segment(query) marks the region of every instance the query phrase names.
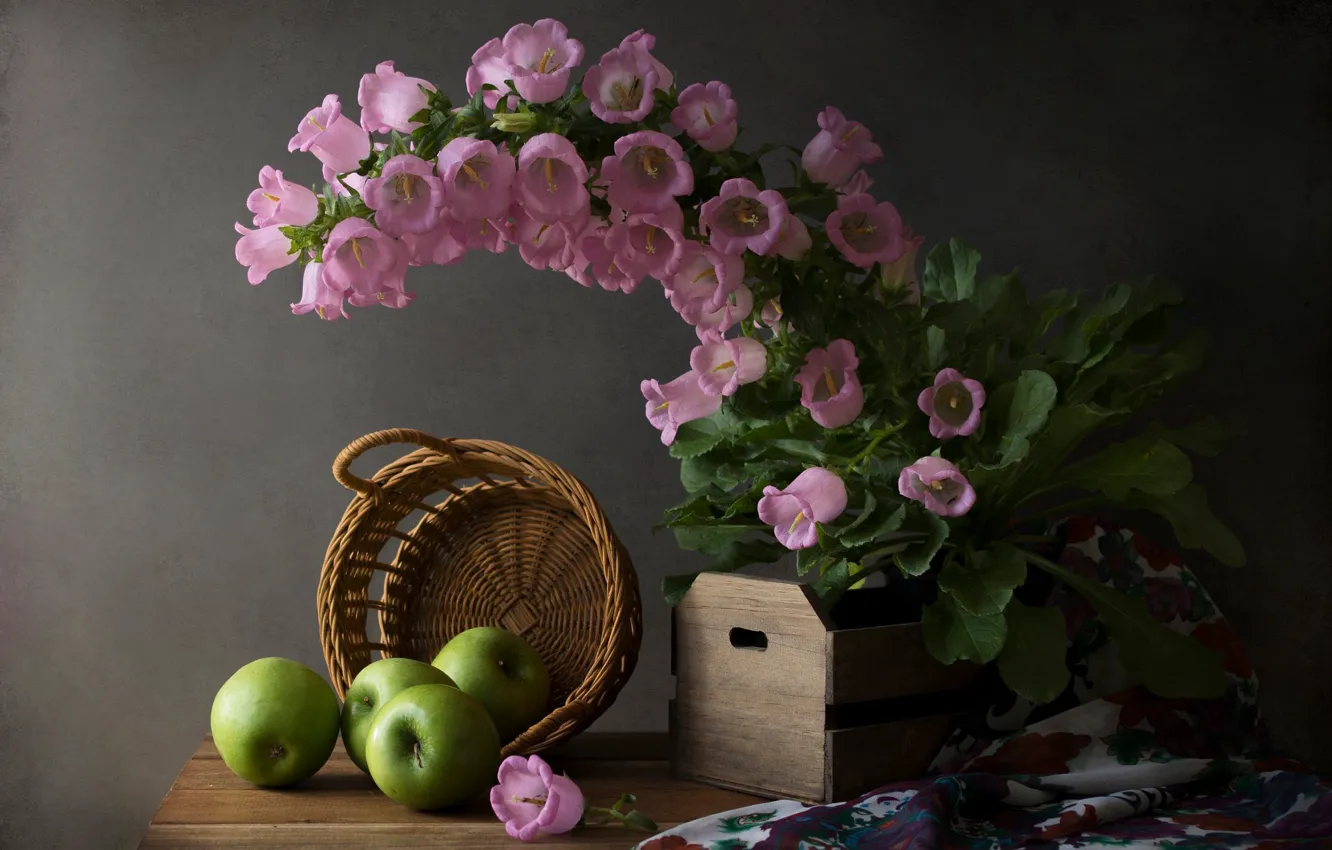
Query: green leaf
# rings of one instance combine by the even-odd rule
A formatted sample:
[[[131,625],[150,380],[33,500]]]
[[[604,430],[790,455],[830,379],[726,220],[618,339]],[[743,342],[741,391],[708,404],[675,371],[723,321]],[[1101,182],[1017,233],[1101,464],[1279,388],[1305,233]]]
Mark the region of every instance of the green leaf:
[[[938,580],[939,589],[951,596],[960,608],[974,615],[987,615],[1003,612],[1013,596],[1013,591],[1026,579],[1026,560],[1015,547],[1001,544],[989,549],[974,553],[970,564],[953,561],[947,564],[940,574]]]
[[[699,574],[699,572],[684,574],[665,576],[662,581],[662,592],[668,605],[674,606],[680,602]]]
[[[840,542],[848,548],[862,546],[875,540],[881,536],[899,530],[906,516],[906,505],[900,505],[895,509],[890,509],[890,505],[886,504],[871,516],[871,521],[853,530],[849,529],[841,535]]]
[[[949,596],[941,596],[938,600],[925,608],[922,617],[922,633],[927,650],[942,663],[949,664],[959,660],[968,660],[983,664],[992,661],[1000,654],[1007,636],[1007,624],[1003,613],[979,616],[971,614],[957,607]]]
[[[936,371],[942,367],[945,357],[945,331],[937,326],[929,326],[926,330],[926,351],[928,368],[932,371]]]
[[[825,560],[825,556],[818,547],[812,546],[797,551],[796,570],[798,575],[802,576]]]
[[[1153,618],[1144,600],[1126,595],[1095,581],[1079,575],[1051,561],[1028,554],[1028,561],[1050,573],[1076,590],[1093,604],[1108,630],[1124,667],[1153,693],[1168,698],[1215,698],[1224,694],[1227,682],[1222,657],[1192,638],[1168,628]]]
[[[938,516],[928,511],[922,511],[925,518],[923,531],[928,535],[925,539],[913,542],[904,550],[894,555],[895,562],[900,570],[908,576],[921,576],[930,569],[933,559],[948,536],[949,528],[946,522]],[[911,527],[910,531],[918,530]]]
[[[1014,600],[1005,610],[1008,633],[1002,652],[998,656],[997,666],[1004,683],[1018,695],[1038,704],[1051,702],[1063,693],[1071,677],[1066,662],[1066,628],[1062,611],[1055,607],[1029,607]]]
[[[656,833],[659,828],[657,824],[646,815],[639,810],[635,809],[627,813],[623,819],[623,825],[627,827],[637,829],[651,833]]]
[[[819,578],[813,585],[814,590],[827,607],[834,605],[848,589],[868,575],[867,571],[854,571],[846,559],[840,559],[823,570]]]
[[[670,456],[679,459],[685,459],[695,457],[710,451],[723,441],[725,434],[712,419],[700,419],[684,423],[679,427],[675,440],[669,448]]]
[[[870,518],[874,512],[877,502],[872,492],[866,488],[863,504],[859,514],[847,526],[828,526],[827,531],[830,536],[839,538],[863,525],[866,520]]]
[[[1188,456],[1176,446],[1163,440],[1152,440],[1142,437],[1109,446],[1099,453],[1070,467],[1052,482],[1050,489],[1068,487],[1103,492],[1112,499],[1124,500],[1132,488],[1153,495],[1170,495],[1183,489],[1192,480],[1192,467]]]
[[[1077,364],[1086,360],[1091,352],[1091,340],[1106,321],[1127,306],[1133,290],[1128,284],[1116,283],[1107,288],[1100,302],[1085,310],[1080,310],[1069,318],[1061,333],[1052,342],[1049,348],[1050,355],[1061,362]]]
[[[699,526],[685,526],[673,528],[677,544],[681,549],[711,553],[720,550],[761,529],[751,525],[729,525],[714,524]]]
[[[1044,427],[1056,402],[1058,391],[1055,381],[1049,374],[1038,370],[1026,370],[1020,375],[1015,388],[1013,398],[1008,410],[1004,434],[1000,442],[1001,466],[1019,461],[1026,457],[1031,447],[1030,438]]]
[[[1189,425],[1178,428],[1168,428],[1158,422],[1153,422],[1144,434],[1147,438],[1165,440],[1199,456],[1214,457],[1220,454],[1226,442],[1241,432],[1228,426],[1212,416],[1208,416],[1203,419]]]
[[[1201,484],[1191,483],[1176,493],[1168,495],[1154,495],[1138,492],[1131,493],[1125,503],[1130,506],[1151,511],[1169,520],[1180,545],[1192,549],[1204,549],[1225,565],[1235,567],[1243,566],[1246,561],[1245,551],[1238,537],[1215,516],[1209,508],[1205,489]]]
[[[924,275],[924,294],[937,300],[955,302],[970,299],[975,291],[975,272],[981,255],[956,239],[952,239],[946,244],[939,244],[928,254]]]
[[[1025,290],[1021,282],[1015,274],[990,277],[978,284],[976,295],[977,306],[984,313],[993,313],[1003,323],[1014,322],[1027,306]]]

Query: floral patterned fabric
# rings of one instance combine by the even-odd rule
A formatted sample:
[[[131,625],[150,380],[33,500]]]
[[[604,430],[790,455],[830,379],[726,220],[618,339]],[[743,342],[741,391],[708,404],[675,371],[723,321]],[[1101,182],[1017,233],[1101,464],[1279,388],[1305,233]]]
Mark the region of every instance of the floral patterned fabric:
[[[1062,565],[1128,593],[1143,596],[1157,618],[1223,654],[1230,680],[1225,697],[1210,701],[1167,700],[1130,685],[1096,613],[1081,597],[1056,585],[1047,603],[1063,608],[1068,628],[1068,659],[1073,678],[1064,694],[1052,704],[1036,707],[994,685],[990,702],[954,733],[935,760],[931,777],[892,784],[845,803],[810,807],[793,801],[763,803],[687,823],[638,845],[639,850],[812,850],[818,848],[921,850],[928,848],[1255,848],[1332,848],[1332,785],[1295,761],[1271,756],[1257,704],[1257,681],[1240,641],[1196,578],[1177,558],[1131,531],[1076,519],[1059,528]]]

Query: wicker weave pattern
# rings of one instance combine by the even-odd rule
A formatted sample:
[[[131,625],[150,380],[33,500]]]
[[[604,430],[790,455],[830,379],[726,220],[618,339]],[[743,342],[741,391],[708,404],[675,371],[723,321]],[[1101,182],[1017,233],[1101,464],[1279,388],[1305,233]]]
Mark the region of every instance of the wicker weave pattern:
[[[534,753],[574,736],[606,710],[632,672],[640,645],[641,615],[636,577],[627,555],[591,494],[576,478],[542,458],[504,444],[488,441],[435,438],[415,430],[395,429],[364,436],[342,451],[332,467],[337,480],[358,494],[347,508],[327,551],[317,596],[322,647],[332,682],[341,697],[376,649],[385,657],[402,656],[429,661],[451,636],[474,626],[499,625],[524,636],[541,655],[552,677],[549,715],[506,746],[504,755]],[[364,451],[396,442],[422,447],[387,465],[368,480],[350,473],[350,464]],[[385,572],[384,592],[378,601],[368,597],[375,572]],[[369,613],[377,612],[379,640],[369,638]],[[395,553],[386,563],[385,546]]]

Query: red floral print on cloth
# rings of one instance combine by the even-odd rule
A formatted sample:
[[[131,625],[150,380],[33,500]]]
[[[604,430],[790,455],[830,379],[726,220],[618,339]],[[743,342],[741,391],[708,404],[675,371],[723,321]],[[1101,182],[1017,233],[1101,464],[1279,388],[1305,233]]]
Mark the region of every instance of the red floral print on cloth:
[[[1253,674],[1253,666],[1236,631],[1224,620],[1198,624],[1190,635],[1210,649],[1222,654],[1226,671],[1240,678],[1247,678]]]
[[[1068,810],[1061,813],[1057,822],[1041,827],[1037,834],[1038,838],[1044,840],[1052,840],[1079,833],[1093,828],[1100,823],[1096,808],[1090,805],[1083,805],[1075,810]]]
[[[968,771],[985,772],[1002,775],[1011,774],[1059,774],[1068,771],[1068,761],[1080,753],[1092,740],[1091,736],[1062,732],[1043,734],[1034,732],[1018,735],[1006,741],[993,754],[976,759],[969,767]]]
[[[1134,534],[1132,538],[1132,544],[1135,551],[1148,565],[1152,569],[1157,572],[1161,572],[1172,566],[1179,566],[1179,562],[1174,553],[1164,547],[1160,547],[1140,534]]]

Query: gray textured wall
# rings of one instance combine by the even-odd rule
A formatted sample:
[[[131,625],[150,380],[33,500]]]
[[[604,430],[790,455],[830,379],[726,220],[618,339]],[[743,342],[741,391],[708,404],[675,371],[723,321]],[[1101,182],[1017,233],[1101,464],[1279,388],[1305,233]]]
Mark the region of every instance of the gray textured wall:
[[[1217,506],[1249,543],[1252,566],[1235,574],[1202,564],[1201,573],[1248,640],[1265,685],[1264,703],[1279,743],[1297,754],[1331,763],[1328,473],[1329,209],[1328,24],[1315,5],[1204,3],[1188,13],[1139,4],[845,2],[616,4],[597,2],[199,3],[0,1],[0,586],[0,845],[32,847],[132,846],[171,780],[205,731],[213,691],[242,662],[273,653],[321,664],[312,601],[323,550],[348,496],[327,473],[336,450],[363,432],[398,425],[513,442],[568,466],[597,492],[637,563],[648,600],[640,670],[602,728],[661,728],[665,725],[667,613],[653,594],[660,577],[690,562],[648,529],[677,494],[675,467],[642,417],[637,381],[681,372],[691,336],[659,297],[591,292],[504,255],[413,273],[417,302],[405,312],[363,311],[335,326],[287,314],[300,286],[291,269],[252,289],[232,259],[235,221],[261,164],[314,180],[313,160],[284,152],[297,119],[329,90],[353,103],[358,76],[385,57],[458,93],[471,50],[515,21],[560,16],[595,56],[641,25],[659,35],[658,55],[689,80],[725,79],[735,90],[749,138],[803,144],[827,101],[871,125],[886,151],[875,186],[929,236],[962,235],[985,252],[991,270],[1021,265],[1031,282],[1092,287],[1141,270],[1173,275],[1189,288],[1191,317],[1221,341],[1209,371],[1176,406],[1217,410],[1249,428],[1231,453],[1202,467]]]

